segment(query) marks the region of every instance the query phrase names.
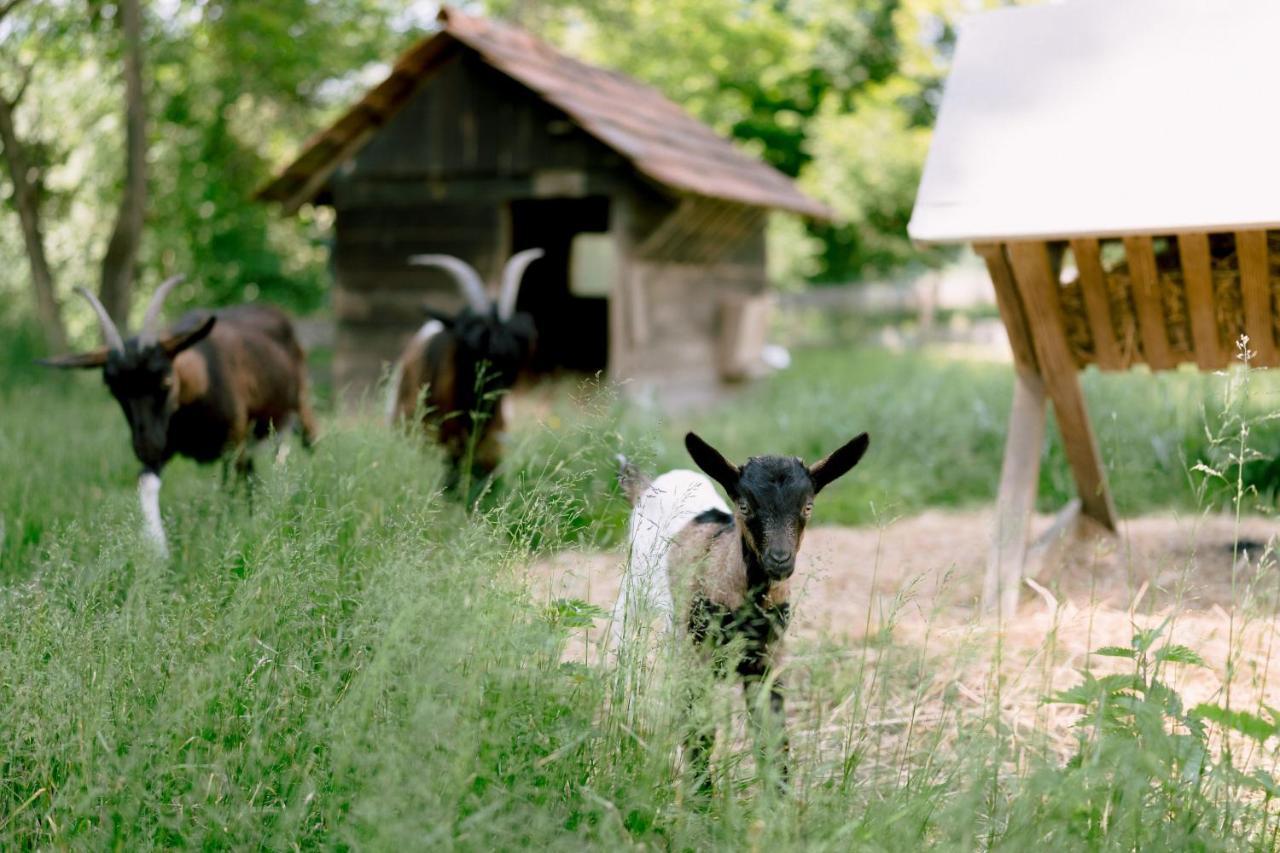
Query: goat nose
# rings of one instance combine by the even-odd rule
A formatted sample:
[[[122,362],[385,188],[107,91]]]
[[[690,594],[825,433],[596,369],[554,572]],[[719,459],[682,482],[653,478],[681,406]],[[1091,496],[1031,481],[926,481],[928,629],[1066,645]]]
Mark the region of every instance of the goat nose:
[[[775,565],[783,565],[790,561],[791,557],[790,551],[786,549],[771,548],[767,552],[766,556],[769,562]]]

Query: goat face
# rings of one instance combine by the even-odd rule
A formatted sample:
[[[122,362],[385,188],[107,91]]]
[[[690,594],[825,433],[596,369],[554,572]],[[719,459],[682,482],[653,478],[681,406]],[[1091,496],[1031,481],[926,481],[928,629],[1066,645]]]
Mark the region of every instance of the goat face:
[[[744,545],[744,555],[758,567],[769,582],[775,583],[789,578],[794,571],[796,558],[815,497],[825,486],[850,470],[857,464],[869,445],[869,437],[863,433],[815,464],[808,467],[797,457],[768,456],[752,457],[741,468],[728,462],[722,455],[695,434],[686,435],[686,447],[695,463],[722,486],[735,505],[735,521]]]
[[[197,326],[150,342],[139,336],[120,341],[118,346],[109,346],[85,353],[46,359],[41,363],[60,368],[103,368],[103,380],[119,404],[129,425],[135,454],[145,470],[157,472],[167,459],[168,433],[170,419],[179,406],[179,398],[174,366],[175,356],[207,337],[217,319],[210,315]]]
[[[514,385],[520,370],[527,362],[535,347],[535,333],[532,317],[524,312],[515,313],[509,320],[501,320],[495,311],[479,313],[466,309],[454,318],[440,318],[453,332],[458,342],[460,361],[484,365],[485,386],[490,389],[505,389]]]

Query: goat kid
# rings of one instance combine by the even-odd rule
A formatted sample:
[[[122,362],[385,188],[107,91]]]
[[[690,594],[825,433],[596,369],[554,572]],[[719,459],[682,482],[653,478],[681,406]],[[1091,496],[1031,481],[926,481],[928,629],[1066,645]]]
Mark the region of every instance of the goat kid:
[[[501,459],[500,440],[506,425],[499,397],[514,385],[533,350],[536,334],[531,316],[515,311],[520,285],[528,265],[544,255],[541,249],[529,249],[510,257],[503,270],[499,298],[492,304],[486,295],[484,283],[473,267],[457,257],[433,254],[411,256],[410,264],[443,268],[455,279],[468,304],[456,317],[431,311],[433,317],[422,326],[406,346],[396,364],[391,379],[387,421],[413,418],[421,399],[424,405],[422,425],[444,448],[451,463],[450,488],[457,485],[470,458],[470,472],[483,478],[492,473]]]
[[[160,285],[147,308],[139,335],[124,338],[98,299],[84,288],[76,288],[95,310],[106,345],[93,351],[44,359],[39,363],[56,368],[102,368],[104,382],[121,407],[130,428],[134,453],[140,463],[139,494],[145,533],[164,557],[169,551],[159,508],[160,472],[175,454],[206,463],[234,454],[238,471],[247,476],[253,464],[246,444],[288,427],[297,416],[305,446],[315,439],[315,420],[308,401],[305,357],[286,314],[266,305],[243,305],[186,314],[170,332],[159,334],[157,323],[164,300],[184,276],[174,276]]]
[[[629,534],[629,565],[613,616],[614,645],[621,641],[625,627],[648,607],[667,617],[682,613],[683,630],[695,647],[708,655],[719,678],[732,666],[742,682],[753,727],[759,736],[766,727],[781,747],[781,775],[786,778],[786,741],[783,687],[773,670],[780,642],[790,620],[789,583],[816,494],[856,466],[870,445],[865,432],[809,467],[796,457],[758,456],[737,467],[693,432],[686,435],[686,450],[705,475],[691,470],[673,470],[650,481],[623,460],[621,483],[633,504]],[[709,787],[709,757],[714,744],[714,729],[691,730],[684,743],[689,764],[704,791]],[[719,483],[733,504],[732,511],[719,496],[712,481]],[[761,707],[759,692],[768,687],[768,709]],[[692,707],[701,699],[696,693],[688,698]]]

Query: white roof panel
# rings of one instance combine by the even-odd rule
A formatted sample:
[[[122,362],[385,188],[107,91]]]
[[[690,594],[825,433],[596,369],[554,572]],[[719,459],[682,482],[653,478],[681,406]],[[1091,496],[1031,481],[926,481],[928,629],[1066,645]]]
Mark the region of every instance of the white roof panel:
[[[964,21],[910,225],[910,236],[921,243],[1096,236],[1280,226],[1280,0],[1070,0],[1064,4],[999,10]]]

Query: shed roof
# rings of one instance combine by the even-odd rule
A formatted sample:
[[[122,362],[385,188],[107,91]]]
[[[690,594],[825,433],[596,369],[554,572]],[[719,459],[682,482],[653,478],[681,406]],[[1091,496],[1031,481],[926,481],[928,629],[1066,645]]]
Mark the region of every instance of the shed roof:
[[[1263,0],[1072,0],[1063,4],[1001,10],[975,16],[963,24],[908,233],[919,242],[950,242],[1207,231],[1280,226],[1280,110],[1274,105],[1274,89],[1280,78],[1280,1]]]
[[[639,172],[658,183],[685,192],[829,219],[830,209],[801,192],[791,179],[767,164],[744,153],[653,88],[624,75],[574,60],[523,30],[444,7],[440,14],[441,31],[416,43],[396,63],[390,75],[329,127],[312,138],[295,160],[257,194],[260,199],[280,201],[292,208],[316,196],[335,167],[349,158],[417,92],[420,82],[430,76],[453,45],[459,42],[479,54],[484,61],[561,110],[588,133],[626,158]]]

